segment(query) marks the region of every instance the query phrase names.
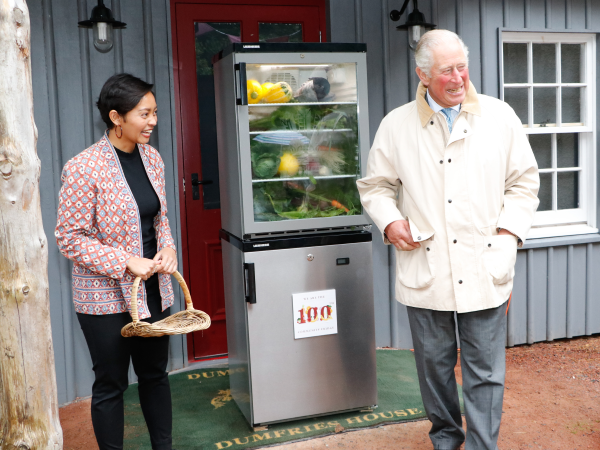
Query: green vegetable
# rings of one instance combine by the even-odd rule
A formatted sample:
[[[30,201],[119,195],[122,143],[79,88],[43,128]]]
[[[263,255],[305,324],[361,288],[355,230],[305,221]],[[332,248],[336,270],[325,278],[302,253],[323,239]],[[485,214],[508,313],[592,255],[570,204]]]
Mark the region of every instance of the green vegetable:
[[[272,155],[263,155],[253,162],[253,172],[255,178],[264,179],[273,178],[277,173],[280,162],[280,158]]]
[[[277,182],[256,183],[254,187],[254,215],[256,221],[289,220],[339,216],[340,215],[355,215],[361,213],[359,197],[354,179],[334,179],[330,180],[319,180],[318,186],[309,181]]]
[[[281,145],[261,143],[253,140],[251,142],[251,156],[253,175],[255,179],[263,179],[272,178],[276,175],[280,162]]]

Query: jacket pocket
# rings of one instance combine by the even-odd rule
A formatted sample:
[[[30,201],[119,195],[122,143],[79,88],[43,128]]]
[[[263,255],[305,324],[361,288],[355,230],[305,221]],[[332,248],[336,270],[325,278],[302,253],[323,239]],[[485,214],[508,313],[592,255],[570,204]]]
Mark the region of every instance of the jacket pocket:
[[[518,239],[512,235],[496,235],[494,236],[483,236],[483,243],[484,247],[483,252],[483,261],[486,269],[492,278],[494,284],[505,284],[514,278],[515,272],[514,268],[516,263],[517,247]]]
[[[405,251],[397,250],[396,254],[397,260],[396,264],[398,280],[406,287],[417,289],[428,287],[432,284],[435,278],[436,246],[432,238],[421,242],[421,247],[411,251]]]

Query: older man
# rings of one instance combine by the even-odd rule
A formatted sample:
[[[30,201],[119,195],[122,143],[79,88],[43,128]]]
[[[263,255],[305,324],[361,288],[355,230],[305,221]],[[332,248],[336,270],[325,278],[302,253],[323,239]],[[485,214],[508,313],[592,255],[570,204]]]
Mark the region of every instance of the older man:
[[[429,434],[435,449],[445,450],[458,449],[465,440],[454,371],[457,359],[456,327],[460,337],[464,400],[467,424],[466,450],[496,450],[502,410],[505,370],[506,309],[512,287],[517,249],[525,240],[538,204],[539,177],[536,162],[521,123],[507,103],[477,93],[469,80],[468,51],[461,39],[449,30],[433,30],[423,36],[415,53],[418,75],[421,81],[414,101],[392,111],[382,121],[370,152],[366,177],[357,182],[363,205],[380,230],[384,230],[384,241],[396,247],[396,299],[407,306],[422,397],[432,427]]]

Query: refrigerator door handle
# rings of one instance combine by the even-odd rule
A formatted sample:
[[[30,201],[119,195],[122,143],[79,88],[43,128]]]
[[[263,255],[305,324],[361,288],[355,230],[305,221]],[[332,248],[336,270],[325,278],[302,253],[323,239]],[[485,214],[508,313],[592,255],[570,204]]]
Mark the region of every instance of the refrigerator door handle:
[[[251,304],[256,304],[255,274],[255,267],[254,263],[244,263],[244,273],[245,281],[244,285],[245,287],[245,301]]]
[[[240,85],[239,88],[239,92],[240,98],[237,98],[237,105],[248,105],[247,84],[246,63],[240,62],[239,64],[235,64],[235,68],[238,72],[238,77]]]

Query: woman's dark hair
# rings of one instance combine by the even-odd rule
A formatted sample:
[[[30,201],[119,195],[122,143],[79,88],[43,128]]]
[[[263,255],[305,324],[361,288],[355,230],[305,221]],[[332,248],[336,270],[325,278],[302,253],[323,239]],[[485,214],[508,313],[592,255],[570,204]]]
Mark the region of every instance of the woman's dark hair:
[[[120,73],[112,76],[107,80],[103,86],[96,104],[100,112],[102,119],[110,130],[115,126],[109,116],[110,111],[114,110],[123,117],[137,105],[146,94],[152,90],[154,84],[150,84],[128,73]]]

